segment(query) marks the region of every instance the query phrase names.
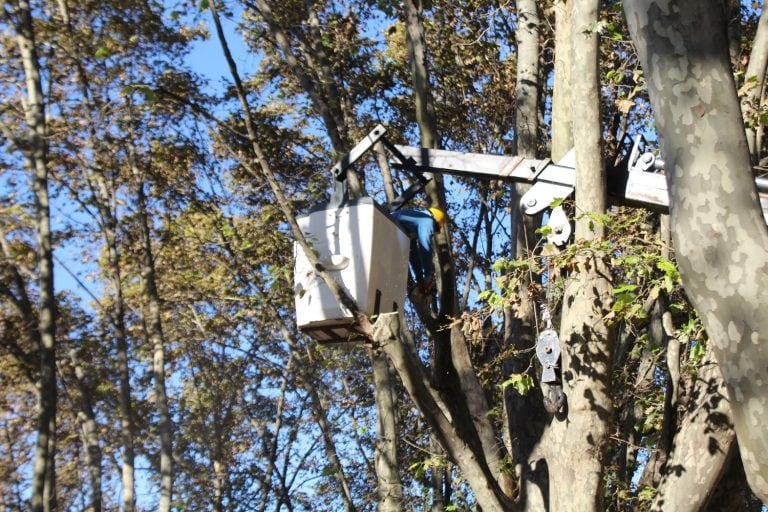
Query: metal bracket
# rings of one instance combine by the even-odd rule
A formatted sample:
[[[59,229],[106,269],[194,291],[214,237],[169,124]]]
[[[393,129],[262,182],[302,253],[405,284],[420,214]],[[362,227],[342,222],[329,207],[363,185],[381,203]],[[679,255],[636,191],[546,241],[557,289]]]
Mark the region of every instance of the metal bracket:
[[[530,190],[523,195],[520,201],[520,206],[525,214],[532,215],[539,213],[550,206],[555,199],[562,199],[566,198],[572,194],[575,189],[571,186],[563,185],[547,182],[540,181],[533,184]]]
[[[575,150],[571,149],[557,164],[549,164],[543,167],[536,175],[536,181],[531,187],[521,198],[520,207],[526,215],[533,215],[539,213],[550,206],[555,199],[564,199],[568,197],[574,192],[575,168]]]
[[[544,407],[549,413],[554,414],[562,410],[565,402],[565,397],[557,373],[557,364],[560,358],[561,350],[557,333],[552,327],[551,314],[548,307],[545,304],[542,308],[542,320],[545,322],[546,328],[540,332],[536,345],[536,354],[542,366],[541,383],[544,396],[543,401]]]
[[[639,204],[664,211],[668,209],[669,201],[666,178],[663,172],[664,168],[664,161],[651,152],[646,150],[644,138],[640,134],[635,139],[627,161],[627,169],[626,182],[623,192],[624,200],[632,204]]]
[[[546,237],[548,241],[558,246],[564,245],[570,238],[572,231],[571,223],[562,206],[556,206],[550,214],[547,224],[551,229],[550,234]]]
[[[549,328],[542,331],[539,335],[536,346],[536,354],[542,365],[542,370],[541,383],[547,383],[555,382],[557,380],[556,371],[557,363],[561,351],[557,334],[554,329]]]
[[[333,189],[329,205],[332,207],[337,207],[346,203],[348,199],[347,173],[349,168],[358,160],[384,136],[386,129],[380,124],[379,124],[347,154],[338,161],[331,169],[331,173],[334,179],[333,184]]]

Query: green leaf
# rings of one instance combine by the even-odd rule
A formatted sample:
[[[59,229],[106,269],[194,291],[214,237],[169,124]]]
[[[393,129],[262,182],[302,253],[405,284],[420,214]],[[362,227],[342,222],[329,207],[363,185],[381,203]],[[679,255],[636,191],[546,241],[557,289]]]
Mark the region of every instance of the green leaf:
[[[487,300],[493,293],[493,291],[491,290],[485,290],[478,294],[478,300],[481,301]]]
[[[613,293],[618,295],[619,294],[636,291],[638,289],[638,285],[634,284],[630,284],[626,283],[628,284],[623,284],[613,289]]]
[[[497,273],[499,273],[506,268],[508,261],[504,258],[499,258],[493,263],[492,270]]]
[[[656,265],[658,269],[662,271],[668,276],[672,279],[675,280],[679,279],[680,275],[678,270],[674,263],[668,260],[660,260]]]
[[[101,47],[96,50],[95,55],[94,53],[95,58],[102,60],[107,58],[112,54],[106,48],[102,47]]]
[[[199,8],[201,11],[206,10],[209,8],[209,1],[207,0],[201,0],[199,4]]]
[[[522,395],[526,395],[535,385],[531,376],[527,374],[511,374],[510,377],[501,384],[502,391],[511,385]]]
[[[556,198],[549,204],[549,208],[551,208],[553,209],[558,207],[562,205],[564,201],[564,198]]]
[[[650,503],[655,496],[658,491],[654,488],[649,486],[645,486],[638,492],[637,497],[640,502]]]
[[[703,343],[697,342],[691,347],[690,354],[691,360],[697,365],[703,358],[706,352],[706,348]]]

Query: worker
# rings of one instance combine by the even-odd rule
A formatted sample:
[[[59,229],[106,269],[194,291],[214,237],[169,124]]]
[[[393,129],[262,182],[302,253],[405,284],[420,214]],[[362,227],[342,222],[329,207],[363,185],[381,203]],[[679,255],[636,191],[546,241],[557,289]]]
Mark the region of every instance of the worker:
[[[446,221],[446,215],[440,208],[432,207],[428,208],[407,208],[392,212],[392,216],[411,239],[409,261],[414,281],[420,292],[426,295],[433,294],[435,289],[434,272],[432,258],[432,235],[443,227]]]

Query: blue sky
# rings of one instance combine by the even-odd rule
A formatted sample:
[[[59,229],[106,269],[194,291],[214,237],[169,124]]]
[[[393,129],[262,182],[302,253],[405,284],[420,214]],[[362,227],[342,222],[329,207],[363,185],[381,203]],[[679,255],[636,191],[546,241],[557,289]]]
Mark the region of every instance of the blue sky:
[[[191,52],[187,55],[185,60],[191,69],[210,80],[211,85],[217,90],[231,81],[229,70],[223,53],[215,33],[210,13],[206,11],[203,17],[205,23],[208,27],[210,35],[209,39],[195,43]],[[221,21],[230,50],[235,60],[241,75],[249,74],[256,70],[259,63],[259,57],[248,50],[241,35],[237,31],[237,23],[231,18],[226,18],[222,16]],[[236,20],[240,18],[241,11],[237,11],[234,15]]]

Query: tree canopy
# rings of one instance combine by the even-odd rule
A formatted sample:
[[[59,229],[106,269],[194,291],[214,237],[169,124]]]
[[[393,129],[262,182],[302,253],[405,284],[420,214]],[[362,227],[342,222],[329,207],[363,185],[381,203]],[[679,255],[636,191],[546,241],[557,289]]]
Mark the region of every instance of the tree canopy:
[[[300,510],[761,511],[768,500],[765,370],[768,290],[768,231],[755,184],[765,171],[765,76],[768,59],[768,22],[760,2],[727,0],[364,1],[182,0],[7,0],[0,15],[0,145],[0,497],[3,510]],[[518,206],[529,185],[439,174],[407,206],[440,206],[450,220],[433,238],[437,295],[434,302],[412,292],[398,313],[368,317],[322,265],[295,219],[331,199],[332,167],[378,124],[385,125],[389,142],[425,148],[559,161],[574,147],[575,195],[548,205],[566,213],[574,233],[564,247],[547,241],[553,230],[540,215],[524,215]],[[300,250],[319,275],[354,315],[364,341],[338,347],[319,344],[295,325],[293,263]],[[387,204],[417,180],[378,143],[349,170],[349,195]],[[671,207],[650,208],[620,200],[629,146],[641,134],[664,165]],[[554,380],[544,379],[535,347],[543,332],[555,333],[562,351]]]

